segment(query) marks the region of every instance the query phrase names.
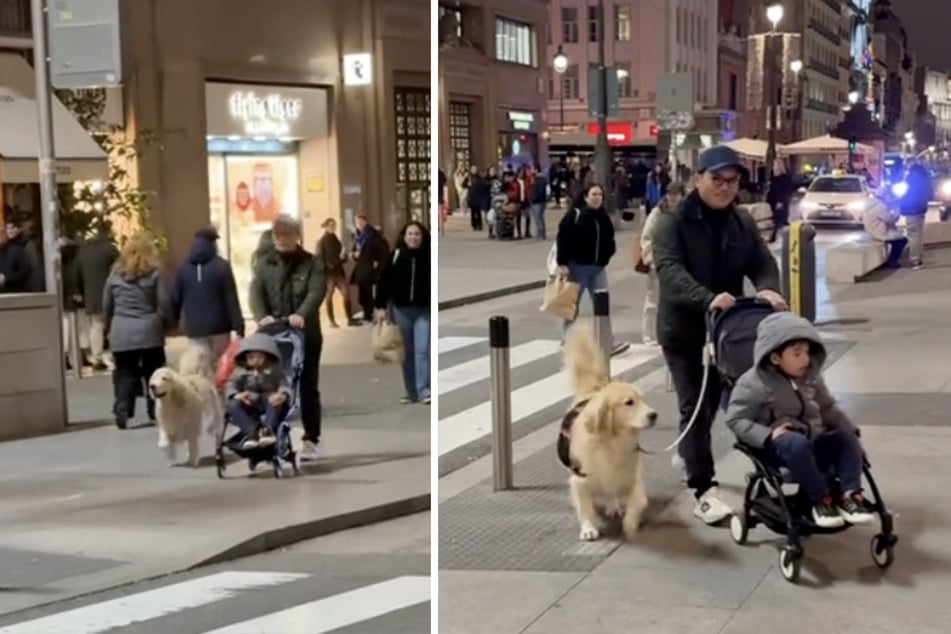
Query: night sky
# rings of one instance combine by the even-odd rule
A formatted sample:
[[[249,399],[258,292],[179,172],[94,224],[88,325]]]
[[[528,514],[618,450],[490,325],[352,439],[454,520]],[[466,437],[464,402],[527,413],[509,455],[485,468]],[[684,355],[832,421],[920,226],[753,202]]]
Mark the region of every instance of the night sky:
[[[948,40],[948,24],[951,19],[951,3],[946,0],[893,0],[892,4],[895,12],[904,23],[912,49],[916,55],[917,63],[940,70],[951,71],[951,44]]]

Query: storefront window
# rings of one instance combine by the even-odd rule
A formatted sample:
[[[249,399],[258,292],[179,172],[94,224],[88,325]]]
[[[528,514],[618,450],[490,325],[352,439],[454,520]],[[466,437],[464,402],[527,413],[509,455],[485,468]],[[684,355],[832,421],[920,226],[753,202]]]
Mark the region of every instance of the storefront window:
[[[499,153],[500,162],[503,167],[510,165],[515,169],[522,166],[531,167],[537,162],[537,135],[529,133],[501,132],[499,136]]]
[[[496,47],[496,59],[500,61],[534,67],[536,63],[534,52],[536,35],[534,29],[529,25],[503,18],[496,18],[495,25]]]

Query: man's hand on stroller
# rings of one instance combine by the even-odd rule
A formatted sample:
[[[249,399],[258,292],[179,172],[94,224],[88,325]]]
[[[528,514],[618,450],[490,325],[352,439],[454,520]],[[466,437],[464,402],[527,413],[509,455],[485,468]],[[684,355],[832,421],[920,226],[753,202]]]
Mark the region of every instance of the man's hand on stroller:
[[[276,322],[276,319],[272,316],[266,316],[259,322],[259,326],[264,327],[268,326]]]
[[[711,311],[727,311],[734,307],[736,303],[736,299],[731,293],[722,292],[715,296],[709,305],[708,309]]]
[[[288,319],[290,326],[297,329],[303,328],[304,324],[304,318],[299,315],[293,314]]]
[[[772,306],[774,310],[781,311],[786,311],[790,309],[785,299],[780,294],[775,291],[767,289],[765,289],[757,292],[756,297],[761,300],[767,302]]]
[[[273,407],[279,407],[286,403],[287,399],[287,395],[282,392],[277,392],[269,396],[268,403]]]

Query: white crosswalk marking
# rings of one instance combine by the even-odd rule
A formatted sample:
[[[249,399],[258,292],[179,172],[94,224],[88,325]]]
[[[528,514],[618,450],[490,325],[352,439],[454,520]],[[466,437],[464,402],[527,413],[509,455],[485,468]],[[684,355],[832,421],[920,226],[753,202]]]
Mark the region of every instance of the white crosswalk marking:
[[[478,344],[487,341],[487,337],[448,336],[439,338],[437,345],[437,350],[439,354],[443,354]]]
[[[431,597],[430,578],[426,576],[403,576],[340,594],[316,600],[312,602],[211,631],[204,634],[323,634],[429,601]]]
[[[438,433],[439,455],[442,456],[456,449],[485,436],[491,432],[491,404],[486,394],[486,400],[474,406],[440,420]],[[567,372],[561,371],[545,378],[513,390],[511,397],[513,424],[571,397],[571,389]],[[633,345],[629,351],[611,360],[611,373],[615,376],[651,361],[660,355],[659,349],[640,345]],[[486,367],[489,361],[487,355],[477,360]]]
[[[269,586],[276,586],[307,578],[306,574],[285,573],[229,571],[198,578],[102,602],[1,628],[0,634],[99,634],[106,631],[158,618],[232,598],[241,592]]]
[[[488,356],[483,356],[439,371],[438,376],[439,395],[445,394],[490,378],[490,365]],[[534,340],[510,348],[510,365],[513,369],[537,361],[554,354],[560,350],[560,342],[553,340]]]

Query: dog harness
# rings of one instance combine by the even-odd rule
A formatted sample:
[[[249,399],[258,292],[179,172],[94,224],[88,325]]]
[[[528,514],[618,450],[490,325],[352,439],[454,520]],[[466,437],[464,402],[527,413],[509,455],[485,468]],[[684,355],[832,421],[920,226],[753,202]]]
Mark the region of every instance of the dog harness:
[[[583,400],[575,405],[565,416],[561,424],[556,446],[557,454],[561,463],[572,471],[576,476],[583,478],[587,475],[582,472],[579,464],[570,456],[571,427],[581,411],[587,404],[589,400]]]

